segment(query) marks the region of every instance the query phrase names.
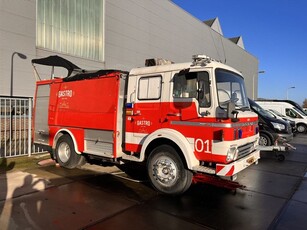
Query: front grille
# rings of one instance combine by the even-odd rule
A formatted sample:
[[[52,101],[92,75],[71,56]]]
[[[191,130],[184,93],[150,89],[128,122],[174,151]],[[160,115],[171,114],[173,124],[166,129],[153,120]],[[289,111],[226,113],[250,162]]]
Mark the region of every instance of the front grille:
[[[254,142],[250,142],[252,143],[248,143],[244,145],[238,147],[238,159],[242,158],[251,153],[254,149]]]

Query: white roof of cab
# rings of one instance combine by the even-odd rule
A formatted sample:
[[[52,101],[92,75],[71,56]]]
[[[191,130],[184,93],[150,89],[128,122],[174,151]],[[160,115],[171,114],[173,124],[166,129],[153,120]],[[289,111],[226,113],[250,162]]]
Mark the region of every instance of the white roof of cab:
[[[193,63],[192,62],[163,65],[152,66],[146,67],[134,68],[130,71],[129,75],[131,76],[136,75],[154,75],[155,73],[159,73],[173,71],[179,71],[181,70],[190,68],[191,70],[194,69],[220,68],[228,70],[236,73],[242,76],[242,74],[237,70],[229,66],[219,62],[215,61],[210,61],[210,63],[206,63],[206,65],[193,65]]]

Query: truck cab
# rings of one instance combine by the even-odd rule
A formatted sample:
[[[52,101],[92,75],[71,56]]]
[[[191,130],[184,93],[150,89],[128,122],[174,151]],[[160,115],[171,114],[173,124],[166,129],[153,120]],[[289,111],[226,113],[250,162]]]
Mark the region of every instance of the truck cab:
[[[258,116],[250,109],[245,89],[244,80],[239,72],[230,67],[204,56],[195,56],[193,62],[188,63],[161,65],[132,69],[129,74],[127,96],[127,107],[129,111],[126,116],[126,127],[125,148],[128,152],[124,159],[136,159],[140,161],[148,158],[149,170],[149,176],[154,175],[152,179],[154,186],[160,188],[168,184],[163,182],[165,174],[157,165],[164,165],[164,162],[173,162],[174,158],[161,156],[166,152],[170,153],[169,146],[184,160],[184,166],[188,171],[206,173],[235,179],[236,174],[251,164],[256,163],[260,157],[257,148],[259,136],[258,129]],[[161,167],[167,172],[175,171],[174,167]],[[165,148],[156,150],[158,144],[163,144]]]

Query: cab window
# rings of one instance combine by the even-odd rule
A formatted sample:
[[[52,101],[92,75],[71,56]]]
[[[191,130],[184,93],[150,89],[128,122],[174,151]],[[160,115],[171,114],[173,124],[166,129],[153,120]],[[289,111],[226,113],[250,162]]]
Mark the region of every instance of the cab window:
[[[141,100],[155,100],[160,99],[161,95],[161,91],[162,77],[160,76],[152,76],[148,77],[141,77],[139,80],[138,95],[138,99]]]
[[[174,75],[173,82],[173,97],[176,98],[194,98],[198,100],[200,108],[201,107],[211,107],[210,87],[209,74],[206,72],[186,72],[182,71]]]

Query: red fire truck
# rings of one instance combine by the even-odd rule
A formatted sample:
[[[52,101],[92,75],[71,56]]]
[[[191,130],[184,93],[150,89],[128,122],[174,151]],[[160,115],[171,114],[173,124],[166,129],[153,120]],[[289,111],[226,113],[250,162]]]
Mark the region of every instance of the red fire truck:
[[[160,59],[146,59],[146,67],[132,69],[129,73],[124,71],[112,70],[87,71],[58,56],[31,60],[35,70],[38,64],[56,67],[65,67],[68,72],[66,77],[52,77],[47,80],[41,80],[37,74],[34,116],[34,143],[49,148],[52,156],[62,167],[71,168],[79,166],[87,160],[94,160],[102,164],[121,165],[137,163],[145,166],[150,180],[154,188],[161,192],[169,194],[181,194],[190,187],[194,174],[210,174],[216,177],[234,178],[236,174],[258,161],[260,153],[257,148],[259,136],[258,121],[257,115],[250,110],[243,79],[239,71],[203,55],[195,55],[192,62],[176,64]]]

